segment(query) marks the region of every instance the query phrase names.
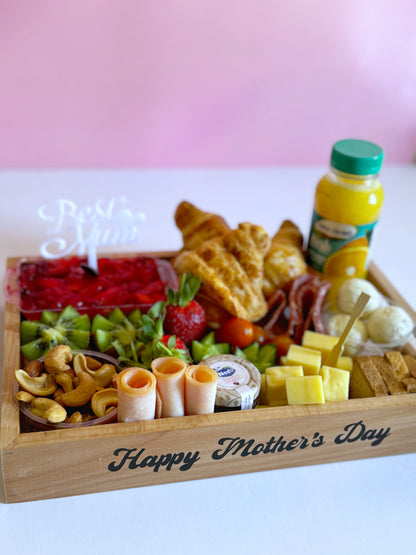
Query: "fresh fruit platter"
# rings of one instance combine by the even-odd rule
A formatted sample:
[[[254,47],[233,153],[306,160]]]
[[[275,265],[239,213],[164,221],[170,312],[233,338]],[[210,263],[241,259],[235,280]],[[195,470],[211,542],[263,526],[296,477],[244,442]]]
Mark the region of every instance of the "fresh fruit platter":
[[[84,259],[75,256],[57,260],[9,259],[6,286],[6,306],[1,427],[2,497],[8,503],[272,469],[416,451],[416,352],[414,343],[415,313],[373,263],[366,279],[349,277],[334,295],[331,281],[308,268],[303,249],[303,238],[294,222],[285,221],[271,239],[261,226],[245,222],[232,230],[221,216],[205,212],[185,201],[176,208],[175,221],[184,238],[181,251],[99,257],[98,274],[90,271]],[[364,298],[365,306],[356,314],[357,303]]]

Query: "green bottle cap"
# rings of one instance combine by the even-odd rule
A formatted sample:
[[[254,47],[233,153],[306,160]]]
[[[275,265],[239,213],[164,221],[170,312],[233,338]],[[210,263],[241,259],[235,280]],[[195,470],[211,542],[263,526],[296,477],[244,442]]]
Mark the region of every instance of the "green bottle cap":
[[[383,150],[377,145],[373,143],[356,139],[345,139],[335,143],[332,150],[331,159],[331,166],[340,171],[351,174],[360,175],[370,175],[379,173],[383,159]]]

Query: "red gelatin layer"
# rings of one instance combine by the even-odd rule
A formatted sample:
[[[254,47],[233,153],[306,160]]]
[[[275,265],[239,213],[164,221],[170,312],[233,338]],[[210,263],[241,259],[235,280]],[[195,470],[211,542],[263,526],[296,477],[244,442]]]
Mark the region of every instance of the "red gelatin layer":
[[[152,257],[139,256],[122,258],[99,258],[98,263],[99,276],[95,276],[85,271],[81,265],[87,263],[86,259],[75,257],[53,260],[39,260],[21,263],[18,279],[18,285],[20,293],[20,310],[28,317],[32,319],[39,316],[42,310],[62,310],[66,305],[71,305],[81,313],[87,313],[92,316],[99,312],[104,313],[117,306],[126,310],[138,307],[145,310],[158,301],[166,299],[167,286],[175,287],[176,275],[169,263]]]

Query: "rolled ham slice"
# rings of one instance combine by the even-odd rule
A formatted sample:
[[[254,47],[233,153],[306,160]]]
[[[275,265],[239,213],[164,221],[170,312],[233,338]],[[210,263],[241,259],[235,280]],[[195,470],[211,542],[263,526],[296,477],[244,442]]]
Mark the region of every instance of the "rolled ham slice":
[[[118,421],[121,422],[147,420],[155,418],[156,397],[156,378],[150,371],[140,368],[132,367],[124,370],[117,376],[118,406]]]
[[[208,366],[200,365],[188,367],[185,373],[185,411],[187,415],[204,414],[208,414],[214,412],[215,400],[216,396],[218,376],[217,372]]]
[[[156,379],[158,392],[160,396],[158,404],[158,411],[161,418],[183,416],[185,415],[185,405],[184,401],[185,389],[185,371],[187,367],[187,363],[179,358],[171,357],[161,357],[152,361],[151,368]]]

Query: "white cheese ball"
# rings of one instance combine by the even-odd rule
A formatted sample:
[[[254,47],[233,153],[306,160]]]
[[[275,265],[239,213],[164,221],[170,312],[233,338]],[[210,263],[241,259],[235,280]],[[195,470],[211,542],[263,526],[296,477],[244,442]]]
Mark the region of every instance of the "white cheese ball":
[[[367,327],[368,333],[372,341],[376,343],[381,343],[399,345],[403,344],[414,328],[414,323],[410,317],[401,307],[395,306],[379,307],[370,317],[367,323]]]
[[[340,312],[350,314],[361,293],[363,292],[369,294],[370,298],[366,307],[362,315],[363,320],[366,318],[380,306],[381,302],[381,295],[374,285],[368,281],[360,278],[352,278],[343,282],[338,291],[337,296],[337,305]]]
[[[368,338],[368,334],[366,326],[362,320],[358,319],[354,324],[350,331],[344,344],[343,354],[347,356],[356,356],[359,354]],[[350,316],[349,314],[339,313],[332,316],[328,321],[327,328],[328,333],[332,336],[341,336],[349,320]]]

